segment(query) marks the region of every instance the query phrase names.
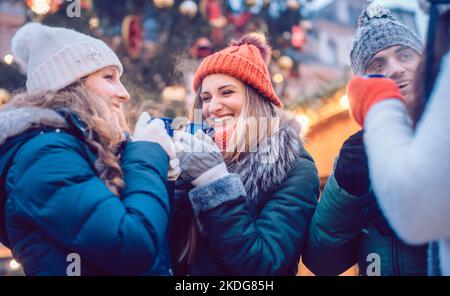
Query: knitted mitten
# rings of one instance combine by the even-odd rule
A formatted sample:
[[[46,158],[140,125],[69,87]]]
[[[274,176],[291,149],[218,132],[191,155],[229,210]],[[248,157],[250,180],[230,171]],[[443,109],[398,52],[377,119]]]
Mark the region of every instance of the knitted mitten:
[[[372,106],[381,101],[388,99],[397,99],[404,101],[397,85],[393,80],[386,78],[367,78],[356,76],[350,80],[347,87],[347,92],[352,114],[356,122],[361,126],[363,126],[365,117]]]

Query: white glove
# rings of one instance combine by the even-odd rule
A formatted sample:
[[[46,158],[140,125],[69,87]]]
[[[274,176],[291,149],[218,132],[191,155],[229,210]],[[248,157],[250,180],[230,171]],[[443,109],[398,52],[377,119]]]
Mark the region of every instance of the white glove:
[[[168,178],[167,176],[168,181],[176,181],[180,175],[181,173],[180,163],[178,158],[175,158],[169,161],[169,165]]]
[[[174,139],[175,143],[181,145],[183,149],[179,153],[181,172],[182,178],[191,182],[195,186],[201,186],[221,178],[229,174],[219,149],[211,138],[200,130],[194,135],[184,132],[175,133]]]
[[[145,141],[158,143],[163,148],[170,158],[168,175],[167,177],[169,181],[175,181],[179,176],[181,172],[181,169],[179,165],[179,160],[176,156],[175,150],[175,146],[172,140],[168,134],[165,128],[164,122],[162,120],[158,119],[151,120],[151,116],[147,112],[143,112],[140,116],[136,124],[133,136],[133,142],[140,141]]]
[[[166,131],[164,123],[162,120],[158,119],[151,120],[151,116],[147,112],[143,112],[139,117],[135,127],[133,136],[132,138],[133,142],[141,141],[145,141],[152,142],[160,144],[167,154],[171,160],[176,158],[175,148],[172,140]]]

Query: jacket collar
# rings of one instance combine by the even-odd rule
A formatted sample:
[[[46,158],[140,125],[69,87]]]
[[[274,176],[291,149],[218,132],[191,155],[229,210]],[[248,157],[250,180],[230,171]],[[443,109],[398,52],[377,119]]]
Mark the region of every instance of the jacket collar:
[[[271,192],[277,189],[288,176],[294,167],[296,162],[302,155],[303,144],[300,135],[300,126],[293,120],[281,121],[280,129],[270,138],[254,152],[248,152],[243,154],[238,161],[228,165],[230,172],[239,174],[246,190],[248,203],[257,203],[260,195]]]
[[[19,108],[9,107],[3,107],[0,112],[0,130],[2,131],[0,134],[0,145],[4,144],[7,139],[18,135],[30,129],[40,126],[44,126],[58,128],[68,128],[68,124],[63,117],[53,110],[49,109],[33,107],[23,107]]]

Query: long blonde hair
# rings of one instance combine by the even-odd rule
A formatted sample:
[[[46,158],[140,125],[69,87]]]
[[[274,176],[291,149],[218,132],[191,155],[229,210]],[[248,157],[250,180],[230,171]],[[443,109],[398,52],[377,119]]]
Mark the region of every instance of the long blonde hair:
[[[80,80],[56,92],[47,91],[34,94],[30,94],[23,92],[15,95],[5,106],[20,107],[33,107],[53,109],[60,108],[67,108],[77,113],[83,122],[87,125],[88,135],[85,140],[91,148],[98,156],[95,165],[100,177],[111,191],[117,195],[120,193],[120,189],[124,187],[123,175],[116,152],[123,136],[120,129],[129,131],[124,115],[120,114],[119,122],[120,127],[113,123],[112,119],[111,112],[105,100],[95,95],[84,86],[83,80]]]
[[[262,96],[251,86],[244,84],[245,89],[244,96],[244,103],[235,128],[231,136],[234,140],[223,156],[224,160],[227,165],[234,163],[247,152],[241,152],[243,147],[248,152],[250,147],[258,145],[271,136],[278,130],[280,121],[287,118],[287,114],[278,107]],[[178,241],[174,242],[176,250],[174,255],[178,262],[183,262],[189,265],[192,261],[195,254],[197,242],[198,231],[194,215],[190,217],[190,223],[186,223],[188,230],[184,232],[185,236]],[[195,110],[202,110],[202,100],[200,96],[201,90],[201,85],[197,92],[192,111],[189,116],[190,120],[194,120],[194,116]],[[260,133],[259,119],[263,117],[268,119],[267,131]],[[256,121],[247,121],[248,117],[257,119]]]
[[[229,139],[232,139],[226,145],[226,150],[223,156],[226,164],[230,164],[238,160],[245,152],[254,151],[265,139],[269,138],[278,130],[280,121],[288,117],[282,110],[258,93],[254,88],[247,84],[244,84],[244,99],[241,113],[238,118],[234,129]],[[201,92],[201,85],[197,92],[192,110],[190,114],[189,119],[193,122],[195,110],[202,110],[203,102],[200,96]],[[267,122],[262,121],[263,117]]]

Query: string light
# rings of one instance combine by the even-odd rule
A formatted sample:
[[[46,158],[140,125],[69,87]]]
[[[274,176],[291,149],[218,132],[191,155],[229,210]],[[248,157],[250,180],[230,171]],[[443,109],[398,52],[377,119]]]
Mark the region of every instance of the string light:
[[[294,63],[292,59],[288,56],[281,56],[278,60],[277,62],[279,67],[284,70],[290,71],[293,67]]]
[[[182,101],[186,99],[187,94],[186,90],[183,86],[171,85],[173,86],[168,86],[164,88],[161,95],[164,101]]]
[[[275,74],[272,78],[272,79],[274,83],[278,84],[282,82],[283,82],[284,78],[282,74]]]
[[[11,54],[7,54],[3,57],[5,58],[3,59],[6,64],[10,65],[14,62],[14,58]]]
[[[28,0],[27,3],[27,4],[33,12],[39,15],[44,15],[48,13],[51,9],[51,0]]]
[[[91,30],[94,30],[98,28],[100,23],[100,22],[99,18],[95,17],[93,17],[89,19],[89,26]]]
[[[9,101],[10,97],[10,94],[6,89],[0,88],[0,105],[1,105]],[[0,254],[2,250],[1,244],[0,245]]]
[[[154,5],[158,8],[169,8],[173,6],[174,4],[174,0],[153,0]]]
[[[340,105],[345,109],[349,109],[350,105],[349,104],[349,100],[347,95],[343,95],[340,99]]]
[[[308,128],[310,121],[309,117],[307,115],[303,114],[302,115],[298,115],[295,117],[297,121],[301,124],[302,131],[306,131]]]
[[[16,260],[12,259],[9,263],[9,265],[10,269],[15,270],[19,269],[21,267],[20,265]]]
[[[192,18],[193,17],[197,14],[198,8],[197,4],[193,1],[189,0],[185,0],[187,1],[182,2],[179,7],[179,10],[181,14],[188,16]]]

